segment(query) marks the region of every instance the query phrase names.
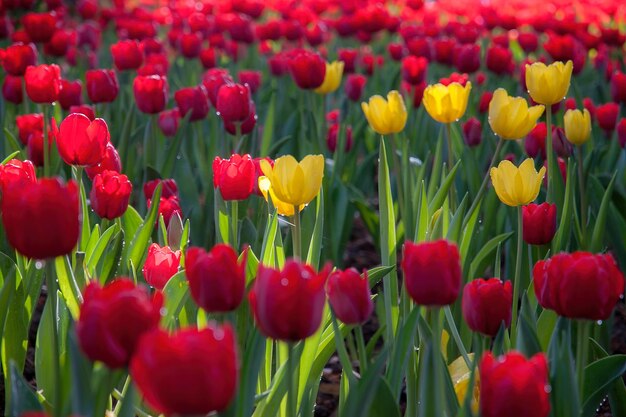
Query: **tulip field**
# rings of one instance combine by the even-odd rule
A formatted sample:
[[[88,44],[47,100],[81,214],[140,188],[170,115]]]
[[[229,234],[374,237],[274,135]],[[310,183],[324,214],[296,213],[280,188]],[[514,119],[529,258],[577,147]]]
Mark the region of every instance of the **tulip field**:
[[[0,414],[18,417],[626,417],[626,308],[624,304],[626,260],[626,5],[623,0],[0,0],[0,363]]]

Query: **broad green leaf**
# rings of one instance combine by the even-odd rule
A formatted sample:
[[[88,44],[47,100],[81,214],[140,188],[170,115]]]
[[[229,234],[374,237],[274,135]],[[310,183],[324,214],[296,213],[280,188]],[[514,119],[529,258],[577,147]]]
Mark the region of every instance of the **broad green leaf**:
[[[125,264],[128,264],[129,269],[131,264],[136,268],[140,266],[145,255],[157,218],[159,203],[162,190],[162,184],[159,184],[155,189],[151,201],[153,202],[145,219],[135,234],[133,239],[130,245]]]
[[[31,411],[43,411],[43,408],[39,402],[35,393],[30,387],[21,375],[21,373],[14,361],[10,361],[9,366],[9,387],[5,387],[9,392],[6,405],[7,417],[20,417],[24,412]]]
[[[472,262],[471,262],[468,276],[471,280],[483,271],[480,268],[482,264],[486,261],[487,257],[501,244],[514,234],[514,232],[509,232],[507,233],[503,233],[489,240],[473,258]]]
[[[593,417],[596,410],[611,388],[614,381],[621,377],[626,371],[626,355],[613,355],[608,357],[602,358],[588,365],[585,369],[585,378],[583,390],[583,408],[581,417]]]
[[[312,236],[307,257],[307,264],[311,265],[316,271],[319,267],[319,262],[321,254],[321,250],[324,227],[324,192],[322,188],[317,196],[316,213],[316,218]]]
[[[612,178],[607,187],[598,212],[591,240],[590,251],[593,252],[599,252],[603,246],[603,239],[605,232],[608,210],[609,210],[611,198],[616,177],[616,172]]]

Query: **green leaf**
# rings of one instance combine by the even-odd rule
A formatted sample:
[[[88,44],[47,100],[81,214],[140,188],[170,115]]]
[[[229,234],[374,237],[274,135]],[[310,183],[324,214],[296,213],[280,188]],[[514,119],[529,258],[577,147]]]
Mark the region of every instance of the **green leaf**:
[[[79,309],[79,304],[78,299],[81,295],[80,290],[77,286],[73,271],[67,256],[61,256],[54,259],[56,273],[58,280],[59,288],[67,306],[74,319],[78,319]]]
[[[617,173],[615,173],[605,191],[598,213],[592,236],[590,250],[592,252],[599,252],[603,246],[603,239],[606,229],[607,214],[610,206],[610,202]]]
[[[307,257],[307,264],[311,265],[316,271],[319,267],[319,262],[321,253],[321,249],[324,227],[324,193],[322,188],[317,196],[316,213],[316,219]]]
[[[107,229],[102,234],[97,241],[97,243],[92,247],[88,246],[88,248],[85,254],[86,263],[85,264],[87,268],[91,275],[95,275],[95,269],[110,241],[113,236],[119,229],[118,224],[113,224]],[[97,235],[92,232],[92,237]],[[98,228],[98,225],[94,226]]]
[[[141,264],[142,260],[146,253],[147,249],[157,218],[158,210],[162,189],[162,184],[159,184],[155,189],[151,200],[152,202],[150,209],[144,221],[135,234],[129,249],[127,258],[125,260],[124,264],[131,268],[131,264],[138,268]]]
[[[541,313],[537,321],[537,334],[540,344],[542,352],[547,350],[556,324],[558,319],[558,315],[552,310],[544,309]]]
[[[276,99],[276,95],[273,93],[271,96],[270,103],[267,109],[267,112],[265,120],[261,142],[261,148],[260,155],[269,155],[270,146],[274,135],[274,125],[275,115]]]
[[[181,311],[189,296],[189,287],[184,270],[177,273],[168,281],[163,290],[165,302],[165,314],[160,321],[165,328],[172,329],[177,322]]]
[[[70,399],[73,412],[79,415],[87,416],[92,412],[95,399],[90,388],[92,379],[93,365],[82,353],[78,345],[77,336],[75,330],[74,323],[71,323],[67,335],[67,341],[69,362],[71,371],[71,394]]]
[[[574,170],[571,163],[569,163],[567,171],[567,180],[565,186],[565,191],[564,204],[562,210],[560,211],[561,215],[561,220],[552,245],[552,252],[555,253],[565,250],[570,236],[573,214],[575,209],[574,192],[575,179],[573,174]]]
[[[517,338],[517,344],[516,349],[523,353],[528,357],[530,357],[541,351],[541,345],[537,336],[536,322],[535,317],[531,309],[526,292],[522,296],[520,314],[518,319]]]
[[[387,275],[396,268],[395,264],[394,266],[381,266],[375,267],[367,271],[368,275],[369,283],[370,288],[372,288],[378,284],[383,277]]]
[[[392,350],[386,374],[390,387],[395,398],[399,398],[400,392],[402,387],[402,383],[410,353],[414,348],[414,340],[420,316],[420,308],[413,308],[398,332],[394,341]]]
[[[429,225],[429,219],[428,200],[427,198],[425,182],[423,180],[420,184],[420,190],[419,192],[417,216],[418,220],[416,223],[416,230],[414,234],[417,242],[425,241]]]
[[[600,404],[611,388],[614,381],[621,377],[626,371],[626,355],[615,355],[602,358],[588,365],[585,369],[585,377],[583,389],[583,409],[581,417],[593,417],[596,409]]]
[[[575,363],[571,349],[571,326],[569,320],[560,318],[557,324],[553,338],[548,351],[548,357],[550,365],[551,398],[554,417],[569,417],[576,416],[579,411],[579,398],[575,368]]]
[[[343,416],[366,416],[370,412],[373,403],[376,397],[375,395],[379,385],[383,379],[380,374],[385,364],[388,351],[385,346],[372,365],[368,367],[366,372],[362,375],[356,387],[352,388],[346,400]]]
[[[41,404],[39,402],[35,393],[29,386],[22,376],[20,371],[14,361],[10,361],[9,366],[9,389],[8,400],[6,405],[7,417],[19,417],[24,413],[28,411],[43,411]]]
[[[456,212],[452,218],[448,231],[446,238],[447,240],[455,242],[460,243],[462,235],[462,229],[463,223],[466,207],[468,203],[468,195],[466,194],[460,204]]]
[[[110,278],[114,276],[120,263],[124,247],[124,238],[125,234],[124,230],[121,230],[116,233],[111,243],[107,245],[107,249],[106,251],[107,255],[102,258],[102,265],[100,269],[100,273],[99,280],[101,284],[106,283]]]
[[[447,197],[450,189],[454,181],[456,173],[461,163],[461,160],[459,160],[444,179],[428,206],[430,213],[433,213],[442,206],[444,201]]]
[[[371,408],[367,417],[401,417],[400,409],[388,383],[383,377],[381,379],[374,394],[374,397]]]
[[[507,233],[503,233],[489,240],[473,258],[472,263],[471,261],[468,277],[473,278],[483,271],[480,268],[483,263],[492,252],[501,244],[514,234],[514,232],[509,232]]]
[[[8,162],[16,157],[21,152],[18,150],[16,151],[15,151],[9,155],[3,160],[0,163],[0,165],[4,165]]]
[[[186,132],[190,117],[192,113],[188,112],[182,119],[177,131],[174,137],[171,141],[166,153],[166,158],[161,171],[162,178],[170,178],[174,170],[175,164],[180,152],[180,150],[183,139],[187,137]]]

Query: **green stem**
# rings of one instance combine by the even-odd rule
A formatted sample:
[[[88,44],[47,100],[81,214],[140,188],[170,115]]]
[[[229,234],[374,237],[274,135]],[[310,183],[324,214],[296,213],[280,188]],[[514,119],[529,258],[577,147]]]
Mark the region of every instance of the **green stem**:
[[[470,207],[464,219],[463,225],[466,225],[481,201],[486,190],[490,177],[490,172],[491,168],[495,165],[495,161],[497,160],[504,143],[504,140],[500,137],[497,144],[488,168],[477,194]]]
[[[553,202],[554,194],[553,196],[554,188],[554,176],[559,175],[557,169],[554,165],[555,161],[554,160],[552,138],[552,120],[551,105],[546,105],[546,120],[547,134],[545,143],[546,151],[546,156],[548,164],[548,183],[546,201]]]
[[[435,308],[432,308],[430,312],[431,314],[432,344],[433,354],[431,359],[435,362],[433,363],[434,377],[434,381],[433,381],[435,388],[434,392],[435,394],[434,402],[442,407],[445,407],[443,399],[444,387],[442,375],[443,370],[440,366],[442,362],[441,353],[441,342],[442,328],[440,316],[441,316],[439,307]],[[444,416],[443,411],[439,415]],[[420,381],[424,383],[428,381]]]
[[[45,261],[47,293],[48,301],[51,305],[52,317],[53,317],[52,330],[52,334],[53,340],[51,348],[52,350],[52,362],[53,378],[55,382],[54,399],[54,403],[53,417],[60,417],[62,414],[61,399],[61,375],[60,364],[59,341],[57,311],[57,284],[56,280],[54,259],[51,258]]]
[[[583,249],[586,245],[587,225],[587,197],[585,191],[585,183],[583,161],[583,155],[581,146],[577,146],[578,166],[578,170],[580,193],[581,226],[582,236],[581,245]]]
[[[517,247],[515,271],[513,286],[513,300],[512,311],[511,336],[512,346],[515,346],[518,313],[519,295],[519,288],[521,284],[521,275],[523,242],[523,229],[522,210],[522,206],[517,206],[517,221],[518,225],[517,236]]]
[[[301,245],[301,230],[300,213],[298,205],[294,205],[294,222],[292,228],[293,252],[293,257],[297,259],[301,259],[302,254]]]
[[[367,369],[368,365],[367,351],[365,342],[364,337],[362,325],[358,325],[354,330],[356,337],[357,346],[359,361],[360,374],[363,375]]]
[[[120,397],[116,397],[114,392],[113,397],[117,399],[117,403],[114,409],[114,413],[113,414],[117,416],[119,413],[123,404],[123,403],[127,398],[128,391],[131,384],[131,380],[130,376],[127,376],[124,383],[121,393]]]
[[[462,341],[450,309],[450,306],[444,306],[444,313],[452,334],[454,340],[467,366],[471,369],[471,362],[468,355],[467,351]]]
[[[79,189],[81,193],[84,193],[83,178],[83,172],[84,168],[81,166],[76,166],[72,168],[72,173],[76,182],[78,183]],[[82,240],[83,222],[79,222],[79,239],[78,246],[79,250],[83,250],[83,244],[86,244]],[[79,205],[79,214],[81,219],[83,219],[90,214],[88,213],[83,213],[83,209],[82,196],[81,201]]]
[[[297,390],[295,386],[295,378],[294,378],[296,369],[294,365],[295,365],[295,356],[293,343],[288,342],[287,374],[287,382],[288,386],[287,397],[287,417],[297,417],[298,412],[297,407]]]
[[[586,320],[577,320],[577,341],[576,364],[579,391],[579,395],[582,395],[584,380],[584,371],[587,363],[589,348],[589,338],[591,321]]]
[[[353,370],[350,358],[346,347],[345,340],[339,327],[334,311],[333,312],[331,308],[331,317],[336,346],[338,354],[344,373],[348,378],[351,383],[354,382],[354,377]]]
[[[42,104],[43,122],[43,143],[44,165],[44,177],[49,177],[51,174],[51,164],[50,151],[48,129],[48,104]]]
[[[231,231],[232,235],[231,239],[232,247],[237,251],[239,250],[238,239],[238,200],[232,200],[230,205],[231,211],[230,215],[231,225]]]
[[[452,143],[451,130],[451,123],[446,123],[445,127],[447,144],[448,156],[448,161],[447,174],[451,171],[454,165],[454,159]],[[455,187],[450,187],[449,192],[449,199],[450,207],[453,211],[456,207],[455,194]]]

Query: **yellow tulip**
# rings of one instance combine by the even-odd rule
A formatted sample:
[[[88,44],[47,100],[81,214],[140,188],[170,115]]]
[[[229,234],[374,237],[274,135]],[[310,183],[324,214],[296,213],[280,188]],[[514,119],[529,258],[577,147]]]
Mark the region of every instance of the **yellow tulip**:
[[[303,160],[299,162],[291,155],[286,155],[275,160],[273,168],[267,160],[261,160],[261,169],[271,184],[272,198],[293,206],[299,206],[309,204],[317,195],[321,187],[324,170],[324,157],[321,155],[307,155]]]
[[[463,404],[469,387],[471,372],[467,366],[463,357],[459,357],[448,366],[448,368],[457,398],[460,404]],[[472,409],[475,413],[478,411],[480,394],[479,383],[479,373],[475,372],[474,376],[475,378],[471,404]],[[473,360],[474,354],[470,353],[468,355],[469,361]]]
[[[278,214],[284,216],[293,216],[295,212],[294,209],[294,205],[285,203],[277,198],[271,186],[270,180],[265,176],[259,176],[258,183],[259,189],[262,193],[266,201],[268,201],[268,194],[271,198],[272,205],[277,209]],[[299,206],[299,212],[306,206],[304,204]]]
[[[540,105],[529,107],[526,99],[519,97],[515,97],[509,96],[504,88],[498,88],[494,93],[493,97],[489,105],[489,123],[493,131],[503,139],[519,139],[525,137],[536,125],[538,120],[544,112],[545,107]]]
[[[326,62],[326,68],[325,77],[322,85],[315,89],[314,91],[319,94],[326,94],[331,93],[337,90],[341,83],[344,67],[344,61],[335,61],[331,63]]]
[[[526,66],[525,78],[528,92],[535,102],[546,105],[551,105],[562,101],[565,97],[569,88],[573,68],[573,64],[570,59],[566,64],[559,62],[555,62],[547,66],[544,63],[538,62]]]
[[[491,168],[490,174],[493,186],[499,199],[505,204],[511,206],[519,206],[528,204],[535,200],[540,190],[541,184],[546,171],[546,167],[542,167],[539,172],[536,171],[533,159],[527,158],[518,168],[514,164],[507,160],[501,161],[498,166]]]
[[[575,145],[582,145],[587,142],[590,136],[591,128],[591,119],[589,111],[585,109],[582,111],[577,109],[575,110],[567,110],[564,116],[565,134],[568,141]]]
[[[465,114],[471,89],[471,83],[468,81],[464,87],[456,81],[446,86],[439,83],[434,85],[430,85],[424,90],[423,99],[422,101],[427,112],[432,118],[441,123],[451,123],[458,120]]]
[[[368,103],[361,103],[362,109],[371,128],[378,133],[382,135],[401,132],[405,127],[407,119],[407,111],[402,97],[398,91],[394,90],[388,93],[387,100],[379,95],[375,95],[370,98]]]

